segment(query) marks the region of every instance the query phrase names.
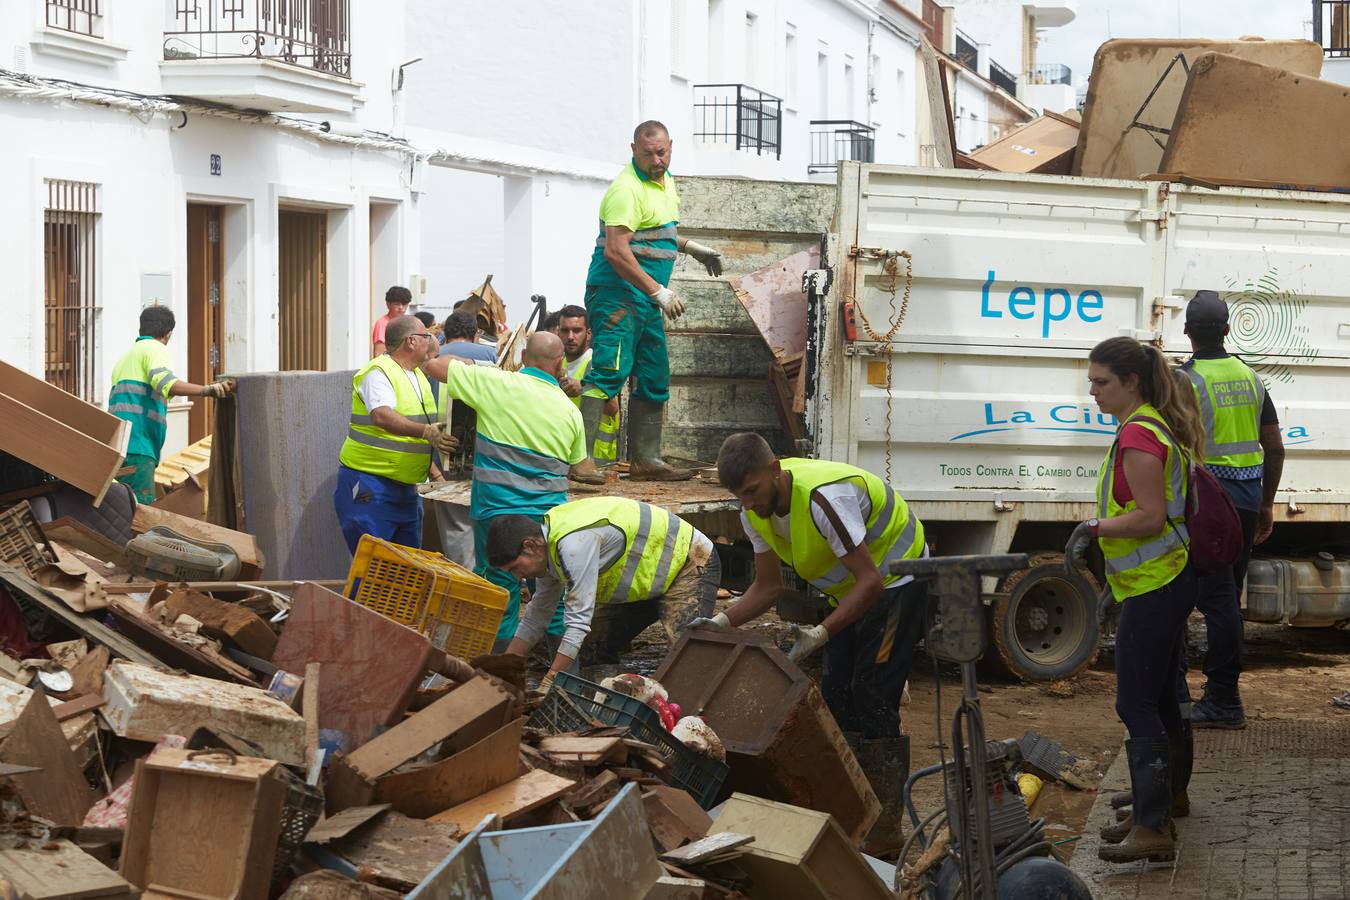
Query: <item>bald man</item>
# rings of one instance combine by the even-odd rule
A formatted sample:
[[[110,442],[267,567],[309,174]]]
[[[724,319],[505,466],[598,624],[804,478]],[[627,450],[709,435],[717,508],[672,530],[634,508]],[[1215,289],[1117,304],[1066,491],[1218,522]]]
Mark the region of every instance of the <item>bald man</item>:
[[[582,414],[558,384],[565,370],[563,342],[553,333],[537,332],[528,338],[522,357],[522,370],[513,373],[495,367],[470,365],[449,356],[429,360],[422,369],[429,377],[445,383],[448,396],[477,410],[477,427],[470,509],[475,525],[475,572],[510,591],[510,601],[498,633],[497,653],[507,647],[517,628],[521,595],[520,581],[508,572],[487,565],[487,531],[492,518],[509,513],[525,515],[539,522],[551,508],[567,501],[567,478],[570,467],[588,458]],[[564,631],[560,603],[547,633],[558,640]]]

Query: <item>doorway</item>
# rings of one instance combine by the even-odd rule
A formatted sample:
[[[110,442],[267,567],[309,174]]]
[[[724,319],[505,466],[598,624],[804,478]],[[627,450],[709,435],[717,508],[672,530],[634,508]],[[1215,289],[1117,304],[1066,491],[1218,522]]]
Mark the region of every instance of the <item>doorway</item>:
[[[187,380],[199,384],[209,384],[218,378],[223,368],[222,354],[223,340],[223,241],[221,207],[207,204],[187,204],[187,335],[188,361]],[[215,404],[199,399],[194,401],[189,414],[189,443],[195,443],[213,432]]]
[[[279,326],[279,371],[305,370],[326,371],[328,324],[326,296],[327,290],[326,252],[327,246],[327,213],[280,210],[278,238]]]

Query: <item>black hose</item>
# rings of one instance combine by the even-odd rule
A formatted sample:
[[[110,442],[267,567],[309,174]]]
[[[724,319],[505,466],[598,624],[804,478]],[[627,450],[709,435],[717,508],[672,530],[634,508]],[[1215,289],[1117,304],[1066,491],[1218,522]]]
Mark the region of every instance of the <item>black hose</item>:
[[[896,862],[892,889],[898,892],[900,888],[901,870],[913,847],[915,840],[920,838],[923,831],[940,816],[945,815],[947,809],[943,806],[935,810],[921,823],[916,822],[915,827],[909,838],[905,841],[900,854]],[[934,826],[934,836],[940,827],[941,823]],[[926,843],[920,839],[922,848],[926,849]]]

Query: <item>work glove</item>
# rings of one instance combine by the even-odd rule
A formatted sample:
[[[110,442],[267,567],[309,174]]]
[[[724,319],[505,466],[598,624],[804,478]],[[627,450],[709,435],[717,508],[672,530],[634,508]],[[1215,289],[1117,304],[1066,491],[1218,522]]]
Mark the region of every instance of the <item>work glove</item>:
[[[551,688],[554,682],[557,673],[551,670],[546,673],[539,683],[538,690],[539,693],[547,694]]]
[[[1098,620],[1099,624],[1105,623],[1110,613],[1116,602],[1114,595],[1109,585],[1100,594],[1098,600]]]
[[[723,270],[720,252],[712,248],[692,240],[687,240],[683,251],[691,256],[700,263],[704,265],[709,275],[716,277],[721,275]]]
[[[662,310],[666,317],[673,322],[681,316],[685,309],[685,304],[668,287],[659,287],[657,291],[649,296]]]
[[[1074,530],[1065,546],[1064,552],[1066,565],[1085,570],[1087,566],[1087,550],[1094,539],[1090,525],[1086,522],[1081,522]]]
[[[235,379],[224,379],[205,385],[203,391],[203,396],[214,398],[220,398],[234,393],[236,387],[236,383]]]
[[[725,632],[735,630],[735,626],[731,625],[725,611],[712,617],[698,617],[691,620],[685,628],[690,629],[705,628],[709,630]]]
[[[430,443],[433,448],[439,452],[447,454],[452,453],[458,449],[459,443],[457,439],[446,430],[447,424],[442,422],[424,425],[422,437]]]
[[[830,636],[826,628],[822,624],[803,629],[797,625],[790,625],[791,631],[796,640],[788,655],[790,660],[794,663],[799,663],[826,644]]]

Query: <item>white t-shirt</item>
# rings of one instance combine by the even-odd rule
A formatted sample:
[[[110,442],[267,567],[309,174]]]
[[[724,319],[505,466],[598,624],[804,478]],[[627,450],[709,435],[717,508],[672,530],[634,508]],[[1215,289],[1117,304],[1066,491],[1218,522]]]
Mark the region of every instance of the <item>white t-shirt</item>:
[[[589,631],[595,608],[599,573],[622,557],[626,542],[624,531],[612,525],[599,525],[570,533],[559,541],[557,549],[564,573],[557,572],[549,555],[547,571],[537,579],[535,592],[518,625],[516,636],[532,647],[546,631],[563,591],[565,581],[568,587],[564,610],[564,632],[558,652],[575,659]],[[714,549],[709,538],[695,529],[689,550],[689,559],[705,559]],[[547,541],[547,525],[543,534]]]
[[[368,413],[380,407],[386,407],[397,410],[397,397],[393,386],[383,369],[372,369],[358,385],[357,391],[366,407]],[[420,383],[416,375],[416,370],[404,370],[419,400],[423,400]],[[427,412],[435,413],[434,408]]]

